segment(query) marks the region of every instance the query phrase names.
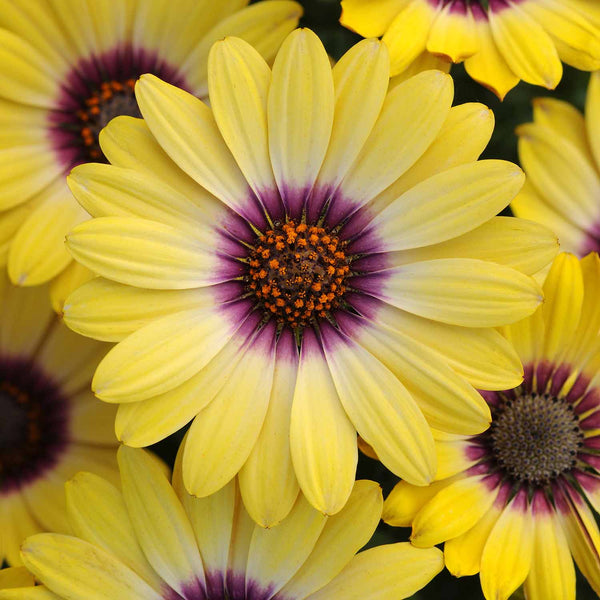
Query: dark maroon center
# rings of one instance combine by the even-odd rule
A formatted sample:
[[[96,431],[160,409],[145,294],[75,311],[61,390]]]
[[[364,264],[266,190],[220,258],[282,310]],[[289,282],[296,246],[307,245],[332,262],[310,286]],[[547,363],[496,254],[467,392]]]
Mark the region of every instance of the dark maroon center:
[[[0,495],[10,492],[36,479],[45,472],[53,467],[68,443],[68,402],[57,384],[32,362],[26,360],[0,357]]]
[[[108,162],[103,154],[98,141],[99,134],[112,118],[122,115],[141,117],[134,94],[135,81],[144,73],[151,73],[172,84],[186,89],[185,82],[175,69],[160,59],[156,53],[125,46],[99,55],[80,60],[65,78],[55,108],[49,115],[51,141],[66,171],[81,163],[88,162]]]

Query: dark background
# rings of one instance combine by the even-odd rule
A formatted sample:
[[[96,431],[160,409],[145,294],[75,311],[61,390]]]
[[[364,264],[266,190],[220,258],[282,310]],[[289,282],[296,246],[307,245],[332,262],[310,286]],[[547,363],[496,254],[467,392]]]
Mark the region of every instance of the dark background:
[[[517,125],[532,120],[531,99],[541,96],[551,96],[566,100],[583,110],[589,74],[564,66],[564,76],[556,90],[551,92],[543,88],[531,86],[522,82],[508,94],[502,103],[495,95],[469,78],[460,64],[452,68],[451,73],[455,82],[455,104],[477,101],[489,106],[495,114],[496,124],[492,138],[481,158],[500,158],[518,163],[518,158],[514,130]],[[362,38],[339,25],[340,0],[297,0],[303,5],[305,13],[300,25],[316,31],[331,57],[337,59],[351,46]],[[478,576],[455,578],[444,570],[425,588],[411,598],[418,600],[483,600]],[[360,454],[357,478],[365,478],[379,481],[386,496],[398,479],[379,463]],[[408,540],[410,529],[394,528],[381,523],[369,545],[378,545]],[[182,431],[153,447],[156,452],[172,464],[179,443],[183,436]],[[582,576],[578,572],[577,595],[578,600],[585,600],[597,597]],[[515,599],[525,598],[521,589],[511,597]]]

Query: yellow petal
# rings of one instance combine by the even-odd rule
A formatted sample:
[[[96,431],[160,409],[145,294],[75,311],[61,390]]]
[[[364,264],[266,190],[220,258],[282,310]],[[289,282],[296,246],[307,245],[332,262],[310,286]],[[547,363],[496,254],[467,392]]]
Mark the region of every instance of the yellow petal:
[[[423,549],[414,548],[408,542],[375,547],[358,554],[337,577],[326,586],[314,594],[310,595],[307,600],[328,600],[332,598],[344,598],[344,600],[361,600],[368,597],[392,598],[399,599],[411,597],[443,569],[443,555],[437,548]]]
[[[529,178],[522,189],[512,202],[510,207],[515,216],[537,222],[554,232],[557,236],[561,249],[565,251],[581,254],[587,244],[587,233],[575,225],[564,215],[557,211],[561,206],[554,207],[536,191]]]
[[[537,512],[534,505],[534,543],[533,547],[531,569],[525,583],[525,592],[528,598],[537,599],[557,597],[566,600],[575,600],[575,571],[568,543],[565,534],[553,508],[544,500],[542,509]]]
[[[351,47],[337,63],[333,69],[333,76],[335,95],[335,108],[331,139],[316,185],[333,191],[346,174],[368,137],[378,117],[385,98],[389,76],[389,54],[385,45],[375,40],[365,40]]]
[[[582,272],[580,264],[577,258],[571,254],[561,253],[556,258],[552,265],[544,284],[545,301],[542,307],[542,315],[545,325],[545,334],[543,354],[544,358],[554,363],[560,362],[560,358],[573,340],[580,320],[584,291]]]
[[[446,258],[475,258],[508,266],[528,275],[534,275],[549,264],[559,250],[558,239],[552,230],[535,222],[509,217],[495,217],[476,228],[458,237],[430,246],[395,253],[389,256],[390,264],[397,266],[419,261]]]
[[[444,545],[445,562],[448,569],[454,576],[459,577],[477,574],[480,570],[482,554],[490,533],[502,512],[500,507],[494,504],[477,522],[473,527],[458,537],[446,541]]]
[[[472,78],[489,89],[503,100],[507,93],[518,84],[519,78],[513,71],[498,48],[494,40],[488,19],[482,8],[472,4],[472,8],[475,18],[475,27],[480,51],[465,60],[465,69]]]
[[[353,486],[358,456],[355,427],[348,418],[341,404],[319,342],[308,329],[304,336],[291,414],[290,445],[294,467],[302,491],[314,507],[329,515],[339,512],[347,501]]]
[[[437,174],[414,186],[394,201],[375,218],[372,225],[381,237],[386,251],[394,251],[426,246],[454,238],[471,230],[489,220],[506,207],[522,187],[525,177],[520,168],[508,161],[485,160],[461,165]]]
[[[134,531],[148,561],[164,581],[182,594],[202,593],[204,574],[202,563],[191,525],[181,504],[163,471],[156,461],[147,455],[146,451],[121,446],[118,453],[119,466],[121,473],[123,496]]]
[[[71,191],[81,205],[94,217],[138,217],[159,222],[179,229],[194,237],[205,237],[207,233],[206,223],[219,218],[212,203],[190,201],[189,197],[176,191],[157,177],[144,172],[105,164],[84,164],[75,168],[67,178],[67,182]]]
[[[290,32],[297,27],[299,18],[303,15],[303,8],[300,3],[287,0],[272,2],[261,2],[246,6],[248,0],[238,1],[238,6],[228,6],[230,15],[225,18],[215,19],[215,24],[204,36],[180,66],[180,70],[186,73],[186,79],[199,97],[205,96],[208,90],[207,81],[207,57],[213,44],[228,36],[234,36],[247,42],[261,54],[270,65],[280,46]],[[200,20],[204,21],[207,12],[214,12],[215,8],[214,4],[208,8],[201,4]],[[199,39],[198,33],[193,31],[194,42]],[[219,6],[226,3],[220,2]],[[178,64],[177,60],[172,64]]]
[[[595,194],[600,194],[600,176],[594,167],[578,149],[567,140],[559,138],[552,129],[536,124],[526,124],[516,128],[519,139],[518,147],[520,160],[533,186],[549,205],[571,222],[585,230],[600,217],[600,210],[594,200]],[[564,159],[567,154],[568,160]]]
[[[365,37],[378,37],[382,35],[399,12],[408,2],[407,0],[376,0],[366,3],[362,0],[342,0],[341,4],[342,8],[342,13],[340,19],[341,24]]]
[[[370,327],[365,325],[357,335],[358,342],[381,361],[401,382],[423,413],[429,425],[439,430],[462,434],[474,434],[483,432],[489,425],[491,418],[488,406],[477,391],[445,364],[443,357],[407,335],[374,324]]]
[[[334,111],[334,92],[331,68],[325,49],[317,36],[309,29],[300,29],[290,34],[283,44],[274,62],[272,80],[268,100],[269,151],[275,177],[282,199],[294,216],[299,216],[306,195],[312,188],[324,159],[331,135]]]
[[[342,570],[360,548],[369,540],[379,521],[382,505],[381,489],[377,483],[360,479],[355,484],[347,503],[339,513],[328,518],[322,531],[308,558],[294,576],[283,588],[280,593],[282,597],[305,598],[328,582]]]
[[[105,480],[91,473],[80,472],[65,484],[66,499],[69,522],[74,534],[79,538],[101,548],[120,560],[159,593],[164,583],[149,564],[136,538],[122,495],[117,488]]]
[[[489,510],[497,495],[497,489],[492,489],[490,483],[486,482],[482,476],[472,476],[457,481],[444,488],[422,508],[413,520],[411,542],[418,547],[429,547],[460,535],[469,530]]]
[[[67,298],[72,292],[82,285],[94,278],[94,274],[87,268],[72,260],[69,265],[56,277],[50,283],[49,291],[53,309],[59,314],[63,314],[64,305]]]
[[[387,95],[380,114],[369,136],[346,177],[342,181],[339,193],[351,207],[357,207],[369,201],[391,184],[415,163],[437,136],[449,112],[453,94],[453,85],[451,77],[438,71],[427,71],[411,78],[399,85]]]
[[[231,371],[227,380],[216,396],[196,417],[190,429],[183,456],[183,477],[186,488],[192,495],[204,497],[220,489],[238,473],[254,446],[263,425],[271,394],[275,360],[275,337],[273,329],[267,326],[249,340],[242,359]]]
[[[4,568],[0,570],[0,590],[6,590],[4,589],[14,588],[34,586],[34,577],[25,567],[13,567],[11,568]]]
[[[481,572],[480,576],[483,593],[488,600],[507,600],[514,591],[521,585],[528,575],[530,569],[534,544],[533,540],[534,532],[533,520],[530,507],[524,493],[520,492],[506,507],[494,525],[484,549],[481,561]]]
[[[225,574],[228,568],[228,561],[230,546],[232,539],[233,526],[236,497],[236,486],[234,480],[215,493],[204,498],[195,497],[188,494],[183,485],[181,469],[182,444],[178,453],[178,462],[175,466],[173,484],[184,507],[193,528],[206,572],[216,571]]]
[[[587,138],[592,150],[595,160],[596,168],[600,169],[600,142],[598,139],[597,132],[600,127],[600,73],[596,72],[591,75],[586,96],[585,111],[585,122],[587,133]]]
[[[85,222],[75,228],[67,237],[67,245],[72,255],[82,264],[101,276],[126,284],[154,289],[185,289],[210,285],[224,279],[217,274],[220,269],[227,280],[231,277],[225,274],[228,269],[219,268],[220,263],[215,251],[215,239],[212,246],[171,226],[144,219],[132,217],[102,217]]]
[[[251,454],[239,473],[239,482],[240,490],[246,509],[255,521],[263,527],[273,527],[284,519],[294,505],[299,489],[291,458],[289,434],[292,404],[297,375],[298,357],[294,339],[289,332],[281,335],[277,343],[273,384],[267,412],[263,426]]]
[[[531,314],[542,300],[542,293],[537,283],[531,278],[511,268],[475,259],[441,259],[411,264],[387,271],[389,277],[383,284],[382,299],[397,307],[427,318],[451,324],[473,327],[488,327],[516,321]]]
[[[180,429],[197,415],[217,394],[229,378],[233,369],[243,357],[242,348],[248,336],[237,332],[224,346],[199,372],[177,387],[143,401],[120,404],[115,423],[115,430],[118,438],[129,446],[138,447],[148,446],[161,440]],[[177,406],[177,410],[173,410],[172,406]]]
[[[171,389],[182,383],[206,366],[232,336],[234,331],[222,316],[208,309],[192,309],[163,317],[138,330],[112,349],[99,365],[92,383],[92,389],[101,399],[112,402],[133,402],[155,396]]]
[[[62,597],[83,598],[91,600],[113,600],[117,598],[127,598],[133,600],[160,600],[162,596],[149,587],[142,579],[111,554],[78,538],[57,534],[43,533],[31,537],[23,544],[22,552],[25,565],[44,583]]]
[[[142,76],[136,85],[136,98],[147,125],[163,149],[180,168],[207,190],[244,216],[247,203],[247,183],[230,153],[219,131],[209,108],[196,98],[188,93],[162,81],[153,75],[147,74]]]
[[[371,445],[384,465],[393,472],[413,484],[425,485],[431,481],[436,470],[433,440],[427,422],[415,401],[394,374],[381,362],[368,352],[348,339],[336,336],[333,329],[324,331],[324,346],[328,364],[338,394],[346,412],[362,438]]]
[[[492,111],[484,105],[477,103],[465,103],[451,108],[443,125],[438,134],[424,153],[403,175],[374,199],[371,203],[374,213],[382,210],[398,197],[417,184],[436,174],[462,164],[474,162],[480,155],[489,141],[494,127],[494,116]]]
[[[256,527],[252,536],[249,551],[249,556],[246,571],[247,580],[270,582],[268,587],[276,594],[291,578],[306,560],[312,551],[327,521],[327,517],[319,512],[308,502],[304,496],[300,495],[287,518],[275,528],[267,529]]]
[[[139,329],[157,319],[178,312],[208,306],[215,301],[212,292],[206,288],[196,288],[185,290],[148,290],[125,285],[101,278],[95,278],[76,289],[69,297],[62,308],[65,322],[72,330],[89,337],[106,341],[120,341]]]
[[[553,0],[542,0],[541,2],[523,3],[523,10],[536,20],[552,38],[557,48],[560,58],[566,63],[578,69],[593,71],[600,68],[600,29],[596,27],[585,12],[579,12],[575,7],[564,2]]]
[[[397,483],[385,500],[382,516],[382,520],[387,524],[398,527],[411,527],[414,520],[417,514],[430,500],[436,496],[438,492],[452,483],[452,480],[439,480],[434,482],[427,486],[415,486],[403,481]]]
[[[390,50],[391,66],[391,76],[397,75],[403,71],[425,50],[428,37],[440,6],[435,7],[429,2],[421,0],[405,3],[392,22],[382,38]]]
[[[451,368],[478,389],[502,390],[515,388],[522,380],[522,368],[519,358],[509,343],[497,332],[491,329],[464,328],[432,321],[391,307],[386,306],[381,308],[378,314],[383,323],[404,333],[443,356]]]
[[[229,38],[214,44],[209,56],[209,87],[212,110],[221,134],[245,177],[257,196],[266,195],[276,187],[269,155],[267,127],[267,98],[271,80],[271,71],[261,55],[245,42],[237,38]]]
[[[439,13],[431,29],[427,43],[427,50],[433,54],[446,57],[455,63],[461,62],[479,50],[479,43],[476,29],[475,20],[469,6],[462,3],[448,3]]]
[[[490,9],[488,14],[490,25],[494,40],[500,52],[515,75],[519,78],[534,85],[541,85],[553,90],[562,77],[562,66],[555,47],[550,37],[538,23],[516,4],[511,4],[507,6],[501,6],[499,10]]]

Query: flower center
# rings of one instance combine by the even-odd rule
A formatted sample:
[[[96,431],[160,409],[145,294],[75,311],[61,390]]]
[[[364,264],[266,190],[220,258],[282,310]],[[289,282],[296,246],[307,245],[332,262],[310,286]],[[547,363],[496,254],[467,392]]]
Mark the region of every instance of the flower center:
[[[64,78],[54,108],[49,114],[49,135],[54,149],[66,172],[79,164],[92,161],[107,162],[98,143],[99,132],[115,117],[121,115],[141,117],[134,95],[134,83],[143,73],[152,73],[164,80],[183,89],[188,89],[186,82],[176,69],[166,63],[154,52],[128,46],[117,47],[109,51],[80,60]]]
[[[570,403],[563,399],[544,394],[527,394],[504,402],[495,414],[490,431],[492,452],[501,468],[518,481],[539,484],[546,482],[573,468],[578,450],[583,440],[583,435]]]
[[[84,100],[82,108],[75,113],[80,123],[80,134],[90,160],[97,160],[103,157],[98,140],[100,132],[115,116],[124,115],[141,118],[141,115],[134,94],[135,79],[129,79],[124,82],[114,81],[102,82],[99,89],[95,90],[90,96]]]
[[[33,363],[24,360],[0,358],[0,495],[35,479],[42,473],[54,465],[67,440],[68,416],[66,401],[57,385],[42,373]]]
[[[258,238],[257,243],[250,253],[248,274],[245,279],[246,289],[253,294],[268,317],[275,318],[280,325],[288,325],[296,330],[313,324],[318,318],[328,318],[333,310],[340,306],[346,289],[345,280],[350,270],[350,261],[344,250],[345,244],[323,228],[291,221],[266,232]]]

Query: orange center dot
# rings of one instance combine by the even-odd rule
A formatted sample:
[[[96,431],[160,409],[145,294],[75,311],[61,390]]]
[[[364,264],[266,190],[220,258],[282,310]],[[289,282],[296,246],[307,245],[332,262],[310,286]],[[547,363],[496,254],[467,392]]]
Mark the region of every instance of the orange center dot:
[[[134,94],[135,79],[129,79],[123,82],[117,81],[106,81],[85,100],[84,105],[77,113],[80,125],[80,134],[89,159],[99,159],[103,157],[98,141],[99,133],[109,122],[113,118],[120,115],[124,115],[136,117],[141,117]]]
[[[350,261],[344,251],[345,243],[322,228],[291,221],[266,232],[258,240],[249,257],[249,270],[246,279],[247,290],[253,292],[266,314],[283,324],[296,328],[308,327],[318,318],[327,318],[331,311],[339,307],[346,289],[345,280],[350,270]]]

